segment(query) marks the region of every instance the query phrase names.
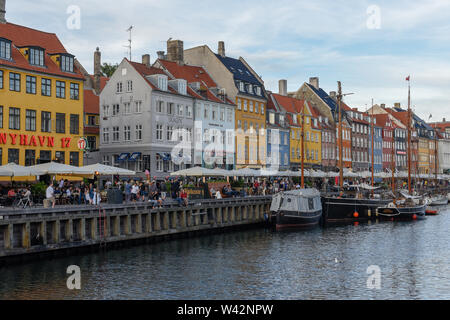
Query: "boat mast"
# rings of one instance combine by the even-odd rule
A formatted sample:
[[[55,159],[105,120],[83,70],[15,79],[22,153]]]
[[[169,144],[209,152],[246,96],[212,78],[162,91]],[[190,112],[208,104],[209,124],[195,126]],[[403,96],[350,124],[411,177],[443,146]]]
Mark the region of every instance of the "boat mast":
[[[339,136],[339,160],[340,180],[339,178],[340,186],[340,190],[344,189],[343,188],[343,168],[342,141],[342,121],[341,106],[342,94],[341,83],[342,82],[338,81],[338,93],[337,98],[338,102],[339,122],[339,128],[338,132]]]
[[[434,135],[435,141],[435,174],[436,184],[437,186],[438,179],[437,174],[438,176],[438,136],[436,127],[437,125],[435,122],[435,131]]]
[[[372,108],[371,125],[372,139],[371,143],[372,147],[372,163],[371,178],[372,192],[371,190],[372,196],[373,198],[374,194],[374,188],[373,190],[374,184],[374,130],[373,111],[374,106],[373,101],[373,97],[372,100]]]
[[[410,97],[410,77],[409,75],[406,79],[408,82],[408,110],[407,121],[408,141],[407,145],[408,161],[408,191],[410,195],[412,191],[411,186],[411,120],[412,122],[411,118]]]
[[[394,142],[395,144],[394,135],[395,129],[393,125],[392,127],[391,135],[392,139],[392,143],[391,141],[392,147],[392,153],[391,162],[392,178],[391,183],[392,191],[395,197],[395,157]]]
[[[301,188],[304,189],[304,132],[305,122],[304,115],[306,100],[305,95],[304,93],[303,98],[304,98],[302,110],[302,115],[301,113],[302,119],[301,138]]]

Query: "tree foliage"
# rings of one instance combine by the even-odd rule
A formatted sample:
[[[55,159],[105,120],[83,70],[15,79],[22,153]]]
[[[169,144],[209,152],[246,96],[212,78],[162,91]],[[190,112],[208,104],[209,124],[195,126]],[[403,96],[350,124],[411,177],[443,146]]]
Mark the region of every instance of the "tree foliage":
[[[118,65],[117,63],[113,65],[114,64],[104,63],[103,64],[101,67],[101,71],[103,75],[107,77],[111,77],[112,75],[118,67]]]

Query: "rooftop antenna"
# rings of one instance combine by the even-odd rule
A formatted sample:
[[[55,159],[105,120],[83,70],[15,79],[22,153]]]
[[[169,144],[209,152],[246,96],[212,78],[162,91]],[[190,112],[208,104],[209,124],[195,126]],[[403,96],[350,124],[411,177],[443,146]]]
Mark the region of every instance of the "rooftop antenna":
[[[128,48],[129,59],[130,61],[132,60],[131,47],[132,40],[131,37],[131,32],[133,27],[132,25],[125,31],[129,32],[129,34],[128,45],[124,46],[124,47]]]

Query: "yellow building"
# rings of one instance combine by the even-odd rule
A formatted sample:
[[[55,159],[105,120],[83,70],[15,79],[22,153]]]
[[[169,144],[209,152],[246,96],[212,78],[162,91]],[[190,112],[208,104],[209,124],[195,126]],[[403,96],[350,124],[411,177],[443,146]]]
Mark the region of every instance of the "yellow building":
[[[1,164],[13,162],[22,165],[31,165],[44,162],[53,161],[79,166],[83,165],[82,153],[78,147],[78,139],[83,136],[83,77],[79,71],[74,65],[74,56],[67,52],[55,34],[40,31],[9,23],[0,23],[0,158]]]
[[[303,114],[304,116],[304,168],[312,168],[316,166],[321,166],[322,158],[321,139],[321,128],[318,120],[319,116],[318,112],[303,100],[284,95],[272,94],[273,98],[278,102],[276,103],[286,111],[290,127],[290,162],[292,170],[298,170],[301,165],[301,150],[302,148],[301,141]]]
[[[429,143],[429,139],[420,136],[419,141],[418,156],[419,160],[418,164],[419,174],[427,174],[431,172],[430,169],[430,156]]]
[[[238,95],[236,98],[236,106],[235,117],[237,133],[236,134],[236,167],[241,168],[246,166],[259,168],[265,165],[266,151],[265,120],[266,105],[265,100],[259,99],[253,99],[246,97],[242,97]]]

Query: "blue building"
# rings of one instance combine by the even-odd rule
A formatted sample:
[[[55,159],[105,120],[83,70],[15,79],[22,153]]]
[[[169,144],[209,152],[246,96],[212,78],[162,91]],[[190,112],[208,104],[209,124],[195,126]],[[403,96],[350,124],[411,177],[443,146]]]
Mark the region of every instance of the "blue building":
[[[290,166],[290,130],[286,115],[286,111],[279,106],[273,94],[271,92],[268,99],[266,117],[267,147],[267,168],[274,168],[278,167],[278,170],[288,170]]]

